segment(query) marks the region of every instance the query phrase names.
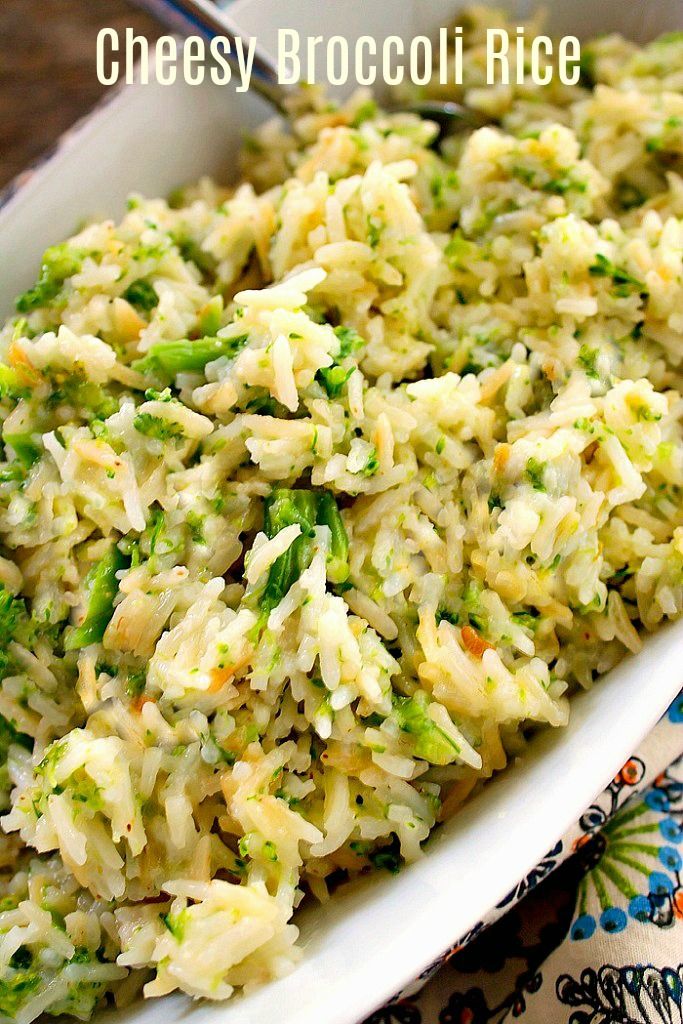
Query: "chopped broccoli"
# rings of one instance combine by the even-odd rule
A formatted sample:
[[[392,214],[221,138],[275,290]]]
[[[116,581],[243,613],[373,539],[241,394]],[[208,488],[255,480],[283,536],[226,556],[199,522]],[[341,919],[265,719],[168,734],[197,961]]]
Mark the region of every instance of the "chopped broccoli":
[[[18,627],[21,621],[26,619],[26,611],[24,602],[20,599],[13,596],[1,582],[0,584],[0,637],[2,637],[2,646],[0,646],[0,679],[5,674],[10,662],[10,657],[7,649],[9,644],[14,638]]]
[[[193,240],[185,238],[186,239],[175,239],[183,259],[194,263],[203,274],[211,274],[215,271],[216,265],[214,260],[209,253],[205,252],[198,243]]]
[[[164,442],[170,440],[182,440],[185,436],[181,426],[174,422],[158,416],[148,413],[140,413],[134,418],[133,425],[136,430],[140,433],[151,438]]]
[[[362,476],[370,477],[376,474],[379,468],[379,461],[376,447],[372,446],[367,462],[361,471]]]
[[[188,915],[186,910],[182,910],[175,914],[169,912],[165,914],[160,914],[161,919],[168,930],[178,942],[181,942],[184,936]]]
[[[19,461],[0,465],[0,484],[4,483],[20,481],[24,480],[26,474],[26,470]]]
[[[224,305],[222,295],[216,295],[206,304],[201,312],[199,328],[201,332],[204,336],[215,336],[220,328],[222,320]]]
[[[36,439],[37,435],[30,432],[3,434],[4,443],[12,447],[17,459],[25,469],[30,469],[40,456],[42,452],[42,446]]]
[[[4,364],[0,364],[0,399],[9,399],[15,402],[22,398],[28,397],[31,389],[27,386],[25,378],[21,371]]]
[[[189,339],[161,342],[151,346],[149,352],[144,358],[133,363],[133,368],[143,373],[149,372],[167,378],[173,378],[180,373],[201,373],[208,363],[223,357],[233,358],[247,344],[248,334],[230,338],[206,337],[194,340]]]
[[[533,632],[537,628],[539,613],[537,609],[533,608],[530,608],[525,611],[513,613],[511,616],[512,620],[515,624]]]
[[[11,744],[18,744],[29,751],[33,749],[33,741],[31,737],[18,731],[8,719],[0,714],[0,810],[4,811],[9,808],[10,781],[7,764],[9,748]],[[0,664],[4,653],[0,651]]]
[[[345,582],[349,574],[348,553],[348,537],[335,499],[331,492],[325,491],[319,493],[318,514],[318,523],[329,527],[331,534],[331,545],[327,568],[328,577],[332,583],[337,584]]]
[[[13,637],[18,623],[20,619],[25,613],[25,607],[24,603],[21,599],[14,597],[4,584],[0,583],[0,636],[2,636],[3,643],[8,643]]]
[[[113,603],[118,591],[118,581],[115,573],[128,566],[128,560],[114,543],[106,555],[91,569],[86,578],[86,588],[88,595],[88,602],[86,616],[82,624],[77,627],[71,627],[66,631],[64,646],[67,651],[77,650],[100,641],[113,614]]]
[[[614,573],[607,581],[608,585],[614,587],[619,587],[630,578],[634,575],[635,570],[626,565]]]
[[[36,284],[16,299],[16,307],[19,312],[26,313],[48,303],[58,295],[67,279],[77,273],[81,267],[84,253],[69,248],[67,242],[47,249],[43,256],[40,275]]]
[[[270,539],[284,528],[295,523],[301,527],[301,534],[271,566],[266,584],[260,600],[261,618],[266,620],[272,609],[278,605],[301,574],[309,566],[313,556],[312,539],[316,523],[317,505],[315,492],[305,490],[291,491],[286,489],[275,489],[266,503],[264,514],[264,531]]]
[[[9,963],[10,967],[17,969],[17,968],[21,968],[25,969],[31,966],[33,959],[33,955],[28,946],[20,946],[11,957]]]
[[[593,348],[589,348],[587,344],[582,344],[578,356],[578,363],[584,370],[587,376],[591,379],[598,380],[600,376],[597,367],[597,361],[600,354],[599,349]]]
[[[589,272],[592,276],[601,277],[610,277],[616,286],[615,293],[620,297],[626,297],[633,292],[638,292],[643,295],[647,294],[644,283],[636,278],[623,268],[619,267],[601,253],[596,253],[596,263],[589,266]]]
[[[142,670],[140,671],[129,671],[125,687],[127,695],[133,699],[139,697],[144,692],[146,684],[146,672]]]
[[[433,764],[444,765],[452,763],[460,753],[459,747],[429,716],[427,711],[430,701],[428,695],[420,689],[411,697],[393,696],[393,715],[400,729],[414,737],[413,744],[414,755]]]
[[[377,222],[377,220],[370,215],[367,216],[367,239],[368,243],[372,249],[376,249],[378,247],[381,237],[382,225]]]
[[[100,419],[105,419],[117,412],[119,407],[117,400],[100,385],[74,377],[70,377],[57,388],[47,400],[50,407],[55,408],[61,405],[69,405],[75,408],[89,421],[95,418]]]
[[[39,985],[41,980],[41,975],[39,971],[28,969],[10,969],[0,981],[0,1012],[5,1016],[13,1019],[26,1001]]]
[[[352,328],[343,325],[335,328],[334,332],[340,343],[340,348],[336,359],[341,360],[354,353],[365,346],[365,340]]]
[[[641,190],[631,183],[627,181],[620,181],[615,188],[615,196],[620,206],[625,210],[629,210],[642,205],[646,202],[647,197]]]
[[[346,369],[336,363],[331,366],[319,369],[316,374],[317,378],[324,388],[329,398],[332,399],[339,397],[345,385],[354,371],[355,367],[351,367]]]
[[[359,105],[350,126],[357,129],[364,121],[376,118],[378,111],[377,103],[373,100],[369,100]]]
[[[544,476],[546,465],[547,464],[533,457],[530,457],[527,462],[525,471],[525,475],[534,490],[544,492],[546,489],[544,482]]]
[[[322,368],[316,373],[316,378],[326,391],[329,397],[333,399],[339,396],[356,367],[344,368],[341,364],[348,356],[353,354],[365,345],[365,341],[353,328],[338,326],[334,331],[340,343],[339,351],[333,364],[329,367]]]
[[[543,184],[542,191],[553,194],[560,195],[565,195],[567,192],[572,191],[583,193],[587,191],[587,182],[579,179],[573,178],[570,172],[565,172],[558,177],[550,180]]]
[[[131,283],[123,293],[123,298],[140,311],[149,312],[157,306],[159,302],[159,297],[153,285],[148,281],[144,279],[139,279]]]
[[[387,845],[378,848],[369,854],[368,858],[375,868],[387,870],[392,874],[397,874],[400,869],[402,861],[400,853],[400,845],[397,837],[393,834],[391,842]]]
[[[265,620],[272,609],[278,605],[294,583],[311,563],[313,556],[312,540],[316,524],[329,526],[331,534],[331,545],[328,566],[328,575],[332,583],[343,582],[348,575],[348,538],[334,496],[329,491],[293,490],[278,488],[273,491],[265,506],[264,515],[264,532],[271,539],[285,527],[297,523],[303,532],[271,566],[265,587],[260,597],[261,618]]]

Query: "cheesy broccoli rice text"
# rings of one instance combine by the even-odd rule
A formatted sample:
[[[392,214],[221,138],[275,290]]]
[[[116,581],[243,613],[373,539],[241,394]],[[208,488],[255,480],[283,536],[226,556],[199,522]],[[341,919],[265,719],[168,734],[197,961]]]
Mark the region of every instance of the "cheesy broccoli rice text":
[[[431,830],[522,747],[529,726],[566,724],[571,689],[588,686],[683,607],[681,379],[683,315],[683,34],[666,35],[641,49],[613,35],[585,45],[582,85],[484,87],[484,35],[501,13],[474,9],[466,20],[465,84],[449,93],[487,112],[497,124],[432,148],[436,127],[408,114],[386,114],[362,91],[340,108],[309,88],[286,129],[272,122],[245,143],[240,184],[227,190],[205,180],[165,200],[133,197],[122,223],[94,223],[45,253],[39,275],[0,334],[0,801],[0,1012],[25,1024],[44,1012],[87,1018],[106,997],[123,1004],[140,991],[222,999],[287,972],[299,956],[293,913],[306,893],[323,900],[335,882],[375,867],[392,870],[418,857]],[[424,94],[444,94],[436,79]]]

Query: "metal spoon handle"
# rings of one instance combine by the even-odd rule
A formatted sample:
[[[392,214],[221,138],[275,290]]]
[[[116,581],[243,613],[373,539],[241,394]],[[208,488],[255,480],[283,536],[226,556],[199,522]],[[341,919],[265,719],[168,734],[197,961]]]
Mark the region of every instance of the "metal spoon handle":
[[[224,53],[225,57],[232,66],[236,66],[235,45],[237,39],[241,39],[246,50],[249,40],[227,15],[210,0],[141,0],[141,5],[182,36],[199,35],[207,42],[218,36],[224,37],[230,43],[230,53]],[[285,113],[285,102],[288,92],[278,81],[277,68],[273,61],[257,44],[255,48],[251,80],[251,87],[281,113]]]

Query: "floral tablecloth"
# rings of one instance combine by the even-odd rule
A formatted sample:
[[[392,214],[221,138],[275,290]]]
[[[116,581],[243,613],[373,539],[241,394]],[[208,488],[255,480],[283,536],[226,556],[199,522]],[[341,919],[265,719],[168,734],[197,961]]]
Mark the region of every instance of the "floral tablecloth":
[[[465,936],[426,983],[422,977],[400,998],[372,1014],[365,1024],[536,1024],[683,1024],[683,691],[653,732],[576,825],[484,921]]]

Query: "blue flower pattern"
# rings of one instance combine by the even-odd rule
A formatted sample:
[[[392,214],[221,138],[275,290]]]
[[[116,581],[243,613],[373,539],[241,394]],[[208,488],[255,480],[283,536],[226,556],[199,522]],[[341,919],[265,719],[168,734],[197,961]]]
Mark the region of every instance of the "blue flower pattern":
[[[369,1018],[366,1024],[437,1024],[510,1024],[527,1019],[546,1024],[683,1024],[683,757],[675,757],[683,747],[683,694],[681,690],[642,756],[632,757],[575,826],[497,906],[488,920],[479,922],[405,992],[414,992],[427,983],[420,995],[398,997]],[[628,957],[626,950],[661,951],[663,960],[644,963]],[[674,755],[673,763],[661,770],[660,749]]]

